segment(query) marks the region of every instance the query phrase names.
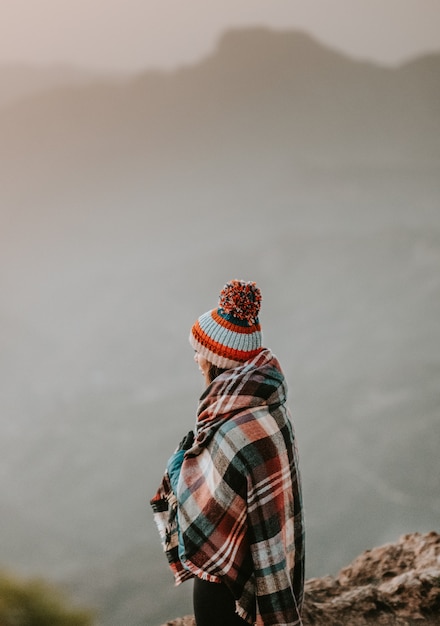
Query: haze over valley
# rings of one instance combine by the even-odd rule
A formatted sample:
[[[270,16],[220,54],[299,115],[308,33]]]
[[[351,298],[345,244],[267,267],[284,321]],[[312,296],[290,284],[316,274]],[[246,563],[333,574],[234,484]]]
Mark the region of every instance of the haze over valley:
[[[42,575],[65,586],[79,602],[98,607],[102,626],[151,626],[191,611],[189,585],[174,590],[148,505],[172,450],[193,423],[202,383],[188,343],[189,328],[197,316],[215,305],[219,290],[231,277],[257,281],[263,292],[261,319],[265,341],[284,365],[300,451],[306,513],[308,577],[333,573],[363,550],[414,531],[438,530],[440,320],[440,82],[440,54],[426,55],[394,68],[356,61],[322,45],[304,33],[252,28],[227,31],[209,56],[179,69],[117,76],[67,72],[0,69],[0,284],[2,296],[0,308],[0,503],[1,537],[0,566],[28,575]]]

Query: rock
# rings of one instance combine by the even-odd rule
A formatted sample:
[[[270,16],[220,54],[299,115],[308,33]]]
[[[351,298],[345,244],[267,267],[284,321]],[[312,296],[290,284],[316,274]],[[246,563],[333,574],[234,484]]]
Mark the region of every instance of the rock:
[[[434,532],[425,534],[415,533],[402,536],[396,543],[389,544],[366,551],[359,556],[349,565],[341,570],[337,576],[310,579],[306,582],[303,615],[304,626],[440,626],[440,535]],[[168,622],[165,626],[195,626],[195,621],[191,615]]]
[[[196,626],[195,621],[193,616],[184,616],[186,617],[178,618],[176,619],[168,622],[164,625],[162,626]]]

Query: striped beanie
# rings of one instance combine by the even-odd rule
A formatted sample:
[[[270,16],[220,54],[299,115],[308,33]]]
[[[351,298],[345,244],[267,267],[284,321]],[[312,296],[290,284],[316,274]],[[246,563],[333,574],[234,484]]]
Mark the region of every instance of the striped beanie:
[[[262,335],[258,317],[261,300],[261,292],[254,282],[247,282],[239,280],[233,280],[224,286],[220,294],[218,307],[201,315],[192,327],[190,335],[190,342],[193,348],[209,362],[218,367],[226,369],[236,366],[253,357],[260,352],[262,345]]]

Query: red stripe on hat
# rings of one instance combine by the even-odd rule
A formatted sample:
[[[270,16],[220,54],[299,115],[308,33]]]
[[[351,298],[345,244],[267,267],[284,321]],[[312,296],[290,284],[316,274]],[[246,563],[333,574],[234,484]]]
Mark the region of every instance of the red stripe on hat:
[[[214,340],[204,332],[197,320],[192,329],[194,335],[201,345],[218,355],[232,360],[240,361],[244,361],[257,355],[262,349],[261,347],[250,351],[238,350],[227,346]],[[236,326],[231,325],[235,331]]]

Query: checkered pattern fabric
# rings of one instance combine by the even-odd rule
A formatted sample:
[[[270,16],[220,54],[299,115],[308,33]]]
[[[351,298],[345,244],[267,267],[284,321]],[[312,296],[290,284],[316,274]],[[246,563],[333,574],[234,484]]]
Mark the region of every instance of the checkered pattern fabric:
[[[200,400],[195,441],[191,449],[185,453],[176,494],[172,491],[167,473],[151,503],[164,547],[177,584],[193,576],[216,582],[223,581],[234,595],[238,614],[251,624],[262,626],[297,626],[301,624],[300,612],[303,598],[304,572],[304,529],[300,479],[294,433],[286,405],[286,384],[278,362],[269,350],[263,349],[258,355],[243,364],[220,375],[205,391]],[[178,527],[184,544],[184,560],[180,561],[178,554]]]

